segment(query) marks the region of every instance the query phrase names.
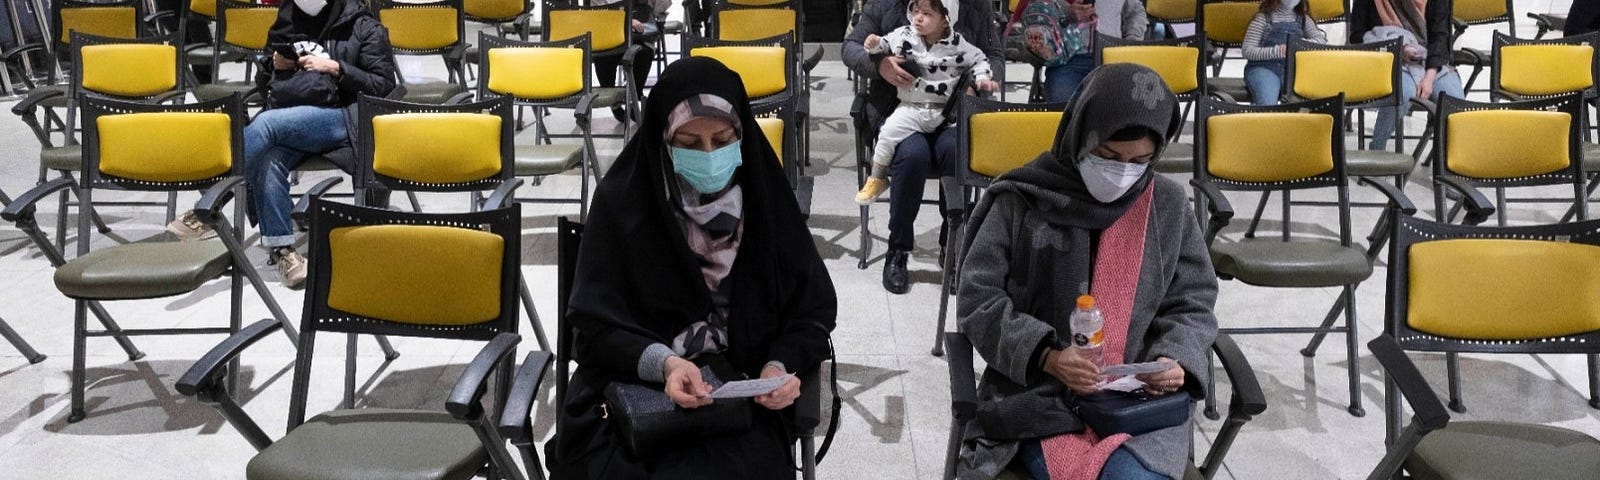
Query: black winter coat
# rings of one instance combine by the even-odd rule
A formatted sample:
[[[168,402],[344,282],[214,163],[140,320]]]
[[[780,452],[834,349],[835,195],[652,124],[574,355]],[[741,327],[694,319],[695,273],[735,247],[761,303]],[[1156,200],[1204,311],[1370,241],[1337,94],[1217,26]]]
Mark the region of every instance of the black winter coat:
[[[305,15],[297,12],[293,2],[285,1],[280,8],[277,19],[269,33],[269,45],[308,40],[319,43],[340,66],[341,75],[337,80],[340,104],[345,110],[346,126],[351,138],[358,138],[358,125],[355,106],[361,94],[384,98],[397,88],[397,74],[388,32],[373,13],[356,0],[331,0],[323,12],[329,19],[321,31],[311,31],[305,26],[296,24],[295,17]],[[269,57],[257,71],[256,79],[257,85],[266,86],[272,78],[273,71]],[[348,155],[336,155],[328,157],[349,173],[351,165],[344,165],[351,160]]]

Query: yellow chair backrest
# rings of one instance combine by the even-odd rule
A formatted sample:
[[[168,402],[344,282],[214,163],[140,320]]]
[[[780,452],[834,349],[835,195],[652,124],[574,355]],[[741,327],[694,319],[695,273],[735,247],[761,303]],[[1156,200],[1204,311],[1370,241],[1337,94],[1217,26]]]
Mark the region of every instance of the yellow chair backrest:
[[[1196,0],[1147,0],[1146,5],[1147,16],[1153,19],[1170,20],[1192,20],[1196,11]]]
[[[1446,337],[1475,340],[1522,340],[1558,337],[1600,330],[1600,252],[1600,247],[1584,244],[1508,239],[1453,239],[1418,243],[1409,248],[1407,324],[1415,330]]]
[[[786,163],[784,135],[785,122],[782,118],[774,117],[758,117],[756,121],[765,139],[776,153],[779,161],[779,165],[782,166]]]
[[[1121,63],[1132,63],[1145,66],[1157,72],[1174,93],[1180,95],[1199,89],[1200,83],[1198,76],[1199,49],[1186,46],[1121,46],[1104,48],[1102,52],[1102,64]]]
[[[500,173],[503,165],[501,142],[510,140],[501,138],[502,118],[496,115],[477,113],[405,113],[375,116],[372,120],[373,148],[373,171],[392,178],[427,184],[444,184],[474,181],[492,177]]]
[[[623,9],[600,9],[596,10],[553,10],[548,12],[549,20],[545,26],[545,42],[562,41],[578,37],[586,33],[591,33],[591,49],[596,52],[604,52],[621,47],[626,41],[626,29],[629,22]]]
[[[1053,146],[1055,134],[1062,118],[1062,112],[1054,111],[1043,112],[1027,111],[1023,112],[988,112],[972,114],[969,118],[968,168],[975,173],[991,178],[995,178],[1035,159]]]
[[[487,88],[494,93],[532,100],[551,100],[563,98],[582,92],[584,88],[584,74],[587,67],[584,62],[584,51],[580,48],[556,47],[503,47],[489,49],[487,57]]]
[[[1321,22],[1341,17],[1346,14],[1344,0],[1308,0],[1309,15],[1315,21]]]
[[[173,45],[159,44],[102,44],[85,46],[80,50],[81,88],[92,92],[123,97],[147,97],[172,90],[177,87],[177,50]]]
[[[740,75],[746,87],[747,95],[750,99],[757,99],[785,91],[788,87],[787,69],[788,53],[785,48],[777,46],[720,46],[692,48],[689,56],[714,58]]]
[[[1594,47],[1587,45],[1567,45],[1546,44],[1542,45],[1511,45],[1500,48],[1500,66],[1493,71],[1500,76],[1500,87],[1510,92],[1521,95],[1550,95],[1590,89],[1594,84],[1593,71]]]
[[[70,43],[70,34],[75,31],[79,33],[111,38],[130,39],[137,37],[138,19],[136,9],[130,6],[121,7],[63,7],[60,12],[61,29],[59,42],[63,44]]]
[[[216,15],[216,0],[190,0],[188,7],[191,12],[202,15],[209,18],[214,18]]]
[[[1223,2],[1204,4],[1204,27],[1206,39],[1216,42],[1230,44],[1242,43],[1249,24],[1254,16],[1259,10],[1259,4],[1255,2]]]
[[[231,117],[223,113],[177,112],[117,114],[98,116],[95,123],[98,134],[99,171],[107,175],[133,180],[170,183],[211,179],[229,172],[233,164]]]
[[[750,6],[765,6],[781,4],[788,2],[790,0],[728,0],[725,2],[731,5]]]
[[[1452,172],[1472,178],[1516,178],[1553,172],[1570,167],[1569,151],[1572,118],[1569,113],[1520,110],[1485,110],[1453,113],[1447,119],[1446,168]]]
[[[226,35],[223,40],[229,44],[249,49],[261,50],[266,47],[268,36],[270,29],[277,19],[278,10],[274,7],[259,7],[255,8],[234,8],[226,9],[223,14],[226,24]]]
[[[463,0],[463,14],[480,19],[513,19],[525,11],[527,6],[525,0]]]
[[[794,33],[797,20],[796,12],[788,9],[772,8],[746,8],[720,11],[717,16],[717,25],[718,39],[726,41],[750,41]]]
[[[429,50],[450,47],[460,41],[458,10],[444,6],[431,6],[383,8],[378,12],[379,20],[388,30],[391,45],[397,48],[411,50]]]
[[[1333,140],[1333,116],[1317,113],[1256,112],[1219,115],[1207,118],[1206,167],[1211,176],[1226,180],[1249,182],[1274,182],[1299,180],[1331,172],[1334,167],[1332,150]],[[1265,136],[1261,132],[1273,132]]]
[[[401,323],[431,325],[470,325],[494,320],[500,316],[501,276],[505,239],[492,233],[462,228],[424,225],[372,225],[337,228],[329,232],[329,258],[331,262],[327,306],[348,313]]]
[[[1453,0],[1452,17],[1465,22],[1475,22],[1503,17],[1509,17],[1510,12],[1506,0]]]
[[[1293,92],[1301,98],[1313,99],[1329,97],[1344,93],[1347,103],[1358,103],[1390,96],[1395,93],[1394,80],[1394,55],[1390,52],[1338,50],[1295,51],[1295,66]]]

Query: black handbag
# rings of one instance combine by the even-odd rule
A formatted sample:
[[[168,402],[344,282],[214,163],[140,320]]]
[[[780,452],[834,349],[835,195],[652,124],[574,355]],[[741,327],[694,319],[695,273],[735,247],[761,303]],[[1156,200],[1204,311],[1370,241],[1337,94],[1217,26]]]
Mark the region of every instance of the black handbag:
[[[340,99],[338,85],[330,74],[306,70],[296,70],[292,72],[276,72],[268,86],[270,98],[274,107],[279,108],[302,106],[337,107]]]
[[[681,409],[666,395],[661,384],[641,384],[613,382],[604,389],[608,418],[625,447],[636,456],[649,459],[688,441],[739,433],[750,429],[752,421],[748,398],[716,399],[709,405],[693,409]],[[701,367],[702,378],[713,390],[723,384],[709,367]]]
[[[1141,390],[1133,392],[1103,391],[1076,397],[1073,407],[1079,418],[1099,436],[1104,437],[1119,433],[1136,435],[1183,424],[1190,416],[1194,402],[1187,393],[1181,392],[1158,396],[1149,395]]]

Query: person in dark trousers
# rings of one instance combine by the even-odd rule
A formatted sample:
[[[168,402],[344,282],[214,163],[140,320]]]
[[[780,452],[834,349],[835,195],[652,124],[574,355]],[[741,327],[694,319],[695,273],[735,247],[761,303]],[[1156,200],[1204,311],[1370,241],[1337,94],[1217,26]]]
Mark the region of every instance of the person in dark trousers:
[[[932,175],[954,175],[956,171],[956,130],[945,128],[931,133],[916,133],[899,144],[890,163],[890,204],[888,252],[885,259],[882,284],[890,293],[903,294],[909,290],[907,259],[914,246],[914,222],[919,211],[926,180]],[[842,43],[842,56],[845,64],[859,75],[869,79],[867,121],[878,126],[898,105],[896,88],[914,83],[915,77],[900,66],[904,59],[884,54],[869,54],[862,43],[870,35],[883,36],[908,23],[908,0],[871,0],[863,8],[859,19]],[[985,54],[998,82],[1002,80],[1004,54],[992,4],[987,0],[960,0],[961,17],[973,20],[959,22],[954,28],[964,39],[977,45]],[[959,202],[961,199],[942,199],[943,202]]]
[[[1593,0],[1573,0],[1569,10],[1563,32],[1565,36],[1572,36],[1591,32],[1600,31],[1600,2]]]
[[[557,417],[560,433],[544,445],[552,479],[793,479],[791,426],[802,377],[828,358],[837,311],[837,295],[775,154],[754,119],[739,75],[712,58],[690,57],[669,64],[647,101],[640,127],[596,190],[578,256],[566,316],[576,333],[572,353],[576,364]],[[625,427],[614,404],[607,410],[605,389],[616,382],[660,388],[678,408],[692,410],[712,405],[703,366],[725,380],[797,374],[769,393],[753,397],[747,406],[748,428],[715,435],[686,435],[641,451],[630,448],[617,429]]]
[[[191,0],[155,0],[155,5],[158,12],[171,14],[162,17],[157,20],[159,28],[168,32],[176,32],[187,11]],[[198,45],[209,45],[214,43],[208,22],[193,18],[184,25],[184,37],[182,41],[186,47]],[[213,65],[191,63],[190,68],[200,83],[210,83],[213,69]]]
[[[289,175],[311,155],[348,148],[357,131],[356,104],[361,94],[383,98],[396,88],[396,70],[388,34],[375,15],[358,0],[295,0],[284,3],[269,33],[269,45],[285,45],[294,50],[298,58],[286,58],[275,50],[257,72],[257,83],[267,86],[268,108],[255,117],[244,130],[244,161],[250,219],[260,222],[262,246],[270,250],[269,261],[276,265],[285,285],[293,289],[302,288],[306,274],[305,258],[294,250],[296,236],[290,215],[293,203],[289,193]],[[166,228],[183,240],[201,239],[216,235],[189,211]],[[339,165],[348,172],[352,165]]]
[[[655,54],[656,40],[661,33],[657,28],[656,20],[671,6],[671,0],[610,0],[594,2],[599,5],[614,4],[620,1],[629,1],[631,10],[632,43],[642,48],[632,66],[633,84],[629,86],[639,98],[643,98],[645,85]],[[619,55],[597,56],[592,60],[600,86],[610,88],[616,86],[623,55]],[[612,108],[614,115],[620,119],[626,110],[620,106]]]

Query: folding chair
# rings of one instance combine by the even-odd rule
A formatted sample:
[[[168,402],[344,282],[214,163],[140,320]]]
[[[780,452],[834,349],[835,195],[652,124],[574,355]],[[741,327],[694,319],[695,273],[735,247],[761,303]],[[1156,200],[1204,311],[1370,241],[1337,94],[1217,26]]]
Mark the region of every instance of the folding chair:
[[[159,105],[84,97],[85,124],[80,211],[86,210],[96,189],[159,192],[205,190],[195,209],[196,216],[218,233],[217,239],[192,242],[140,241],[91,250],[90,217],[79,215],[77,257],[67,261],[39,229],[34,217],[34,202],[74,185],[70,179],[58,179],[30,190],[8,206],[0,216],[17,224],[56,267],[54,277],[57,290],[75,301],[70,423],[84,419],[86,342],[89,337],[114,336],[133,360],[143,356],[126,338],[132,335],[229,334],[239,331],[244,283],[247,279],[291,339],[297,335],[244,252],[242,231],[234,229],[221,209],[240,192],[244,117],[238,97],[190,105]],[[98,302],[104,301],[161,298],[190,293],[225,275],[230,279],[231,312],[228,327],[120,329]],[[91,309],[106,328],[98,331],[87,330],[87,318]],[[242,203],[234,203],[235,219],[242,213]]]
[[[1198,0],[1147,0],[1145,4],[1146,15],[1152,25],[1159,24],[1166,25],[1165,38],[1172,38],[1176,36],[1171,26],[1177,24],[1195,24],[1198,10]]]
[[[741,75],[752,110],[767,112],[783,110],[789,113],[796,146],[794,155],[797,160],[789,163],[791,186],[798,188],[798,181],[808,157],[809,97],[795,55],[795,37],[792,32],[775,37],[744,41],[718,40],[688,35],[683,38],[683,47],[689,57],[712,57]]]
[[[219,377],[237,372],[237,360],[244,350],[282,326],[272,321],[257,322],[214,347],[176,382],[179,392],[213,405],[258,451],[245,468],[246,478],[471,478],[482,471],[490,478],[524,479],[494,424],[509,388],[517,343],[516,289],[520,260],[521,215],[519,205],[490,204],[484,211],[452,214],[423,214],[364,208],[316,199],[310,210],[312,228],[308,288],[295,360],[286,434],[273,441],[239,404]],[[455,382],[443,409],[340,408],[306,418],[318,335],[393,335],[486,342]],[[346,385],[354,383],[354,370],[345,371]],[[483,405],[486,390],[493,387],[488,406]]]
[[[1527,16],[1535,21],[1537,32],[1533,39],[1541,39],[1551,31],[1560,32],[1564,31],[1567,16],[1564,14],[1543,14],[1532,12],[1528,12]]]
[[[371,0],[371,6],[388,33],[393,52],[397,55],[424,56],[439,56],[445,65],[447,79],[421,82],[407,79],[399,73],[400,85],[404,90],[401,100],[414,103],[441,104],[457,101],[468,94],[462,62],[462,57],[466,48],[461,0],[440,0],[424,2],[401,2],[389,0]]]
[[[78,0],[58,0],[50,3],[51,41],[43,45],[55,62],[46,81],[51,85],[42,86],[30,92],[30,97],[46,91],[66,92],[66,85],[61,84],[61,76],[71,70],[71,33],[76,32],[101,37],[125,39],[133,39],[149,34],[144,25],[146,3],[136,0],[115,0],[103,2],[93,2]],[[52,108],[65,108],[65,98],[50,103]]]
[[[1197,99],[1206,96],[1205,64],[1202,60],[1204,51],[1200,38],[1196,36],[1149,41],[1134,41],[1096,34],[1096,64],[1131,63],[1146,66],[1158,73],[1180,103],[1184,103],[1182,115],[1186,119]],[[1177,142],[1184,131],[1180,129],[1171,133],[1169,141],[1161,156],[1152,167],[1160,173],[1186,174],[1193,171],[1194,144]]]
[[[1266,411],[1267,404],[1253,368],[1228,334],[1218,334],[1211,348],[1222,364],[1232,389],[1228,405],[1229,414],[1224,424],[1218,431],[1204,457],[1198,464],[1191,464],[1183,477],[1187,479],[1211,479],[1221,470],[1222,463],[1242,427],[1254,417]],[[977,418],[978,403],[976,375],[973,358],[974,348],[965,334],[957,332],[943,333],[950,350],[949,363],[952,420],[945,462],[944,480],[955,480],[964,427]],[[1024,478],[1025,474],[1018,472],[1009,472]]]
[[[1191,182],[1207,205],[1207,241],[1218,277],[1264,287],[1287,288],[1341,287],[1345,326],[1333,326],[1336,316],[1327,317],[1316,327],[1279,326],[1221,329],[1231,334],[1310,333],[1315,335],[1301,354],[1312,356],[1326,333],[1346,334],[1350,404],[1347,410],[1356,417],[1363,416],[1359,375],[1358,337],[1354,290],[1373,273],[1370,253],[1352,242],[1349,186],[1342,129],[1345,111],[1342,96],[1316,100],[1272,106],[1246,106],[1202,98],[1199,104],[1195,177]],[[1235,212],[1223,191],[1293,191],[1331,188],[1337,193],[1338,223],[1332,226],[1338,239],[1312,238],[1307,234],[1296,235],[1285,220],[1279,239],[1251,238],[1232,241],[1218,239],[1219,233],[1227,227]],[[1395,187],[1363,177],[1361,182],[1377,189],[1393,202],[1411,204]],[[1271,131],[1275,134],[1263,137],[1262,131]]]
[[[215,0],[217,39],[216,44],[210,48],[212,55],[208,62],[213,66],[211,78],[206,82],[194,86],[193,93],[199,101],[207,101],[238,93],[248,102],[252,100],[251,91],[256,89],[253,71],[261,66],[255,60],[261,52],[266,51],[269,31],[277,19],[279,10],[277,6],[254,3],[238,0]],[[230,61],[238,61],[245,66],[243,80],[223,82],[220,76],[221,65]],[[261,98],[252,98],[257,103],[261,102]]]
[[[580,6],[577,1],[544,0],[543,9],[544,42],[548,43],[574,39],[589,34],[589,60],[598,57],[620,57],[619,68],[624,79],[615,87],[593,87],[591,91],[596,96],[590,108],[622,108],[625,114],[621,120],[622,131],[615,135],[594,135],[598,137],[628,139],[636,127],[634,119],[639,117],[641,99],[636,96],[635,83],[645,80],[633,78],[632,67],[641,49],[632,44],[633,31],[631,27],[632,11],[631,1],[621,1],[611,5],[595,6]],[[600,72],[605,75],[613,75],[617,72]]]
[[[1494,66],[1491,75],[1490,95],[1493,100],[1517,100],[1543,98],[1573,92],[1582,92],[1583,100],[1580,120],[1583,136],[1581,147],[1585,173],[1591,179],[1586,191],[1591,195],[1600,184],[1600,145],[1593,142],[1592,130],[1595,126],[1590,117],[1590,106],[1600,95],[1596,80],[1600,67],[1600,56],[1595,55],[1594,46],[1600,42],[1600,32],[1545,40],[1520,39],[1496,32],[1492,47]],[[1563,222],[1572,219],[1576,212],[1572,208],[1561,218]]]
[[[584,227],[582,223],[572,222],[565,217],[559,217],[557,223],[558,278],[557,289],[557,346],[554,359],[556,378],[554,406],[564,408],[571,368],[576,331],[567,321],[567,303],[572,289]],[[831,374],[833,385],[833,416],[821,450],[815,448],[813,436],[821,418],[821,373],[819,368],[801,377],[801,393],[794,403],[794,422],[790,431],[800,444],[799,463],[803,480],[816,480],[816,464],[825,454],[838,423],[838,412],[841,406],[837,388],[837,361],[834,359]],[[538,457],[534,445],[529,417],[525,411],[509,410],[500,422],[500,429],[522,452],[529,465],[537,465]],[[511,390],[515,393],[536,390],[542,375],[533,372],[526,366]],[[558,420],[555,424],[556,435],[561,435],[562,423]],[[520,406],[524,397],[514,396]]]
[[[754,41],[789,35],[794,41],[790,44],[792,59],[797,64],[793,83],[797,86],[794,112],[800,128],[796,129],[799,149],[797,155],[805,161],[796,163],[802,173],[809,160],[810,134],[809,130],[811,78],[810,73],[821,60],[823,51],[819,48],[809,55],[805,54],[803,41],[805,20],[802,7],[798,0],[719,0],[715,6],[709,25],[713,32],[711,38],[731,42]]]
[[[1243,57],[1227,57],[1229,49],[1240,49],[1249,24],[1259,9],[1259,2],[1227,0],[1199,0],[1195,17],[1200,30],[1198,34],[1206,40],[1205,45],[1206,62],[1212,67],[1211,75],[1206,79],[1208,92],[1224,94],[1231,99],[1249,98],[1248,86],[1242,77],[1221,77],[1221,70],[1226,59]]]
[[[534,177],[535,185],[544,177],[578,169],[581,183],[579,197],[521,198],[517,200],[538,203],[578,203],[580,220],[586,218],[591,176],[598,184],[599,172],[591,122],[591,112],[596,96],[590,77],[592,73],[589,46],[591,35],[586,33],[572,39],[553,42],[525,42],[495,37],[480,33],[478,44],[487,53],[479,75],[477,94],[480,99],[510,98],[517,107],[532,107],[535,120],[535,144],[514,145],[515,175],[519,177]],[[572,109],[579,134],[559,134],[548,131],[542,120],[551,108]],[[551,143],[552,138],[580,138],[582,143]]]
[[[1052,148],[1066,107],[1066,103],[1006,103],[962,94],[957,100],[956,113],[958,170],[956,179],[941,179],[947,201],[962,202],[954,208],[947,207],[944,236],[948,247],[941,249],[941,292],[934,347],[931,352],[934,356],[942,356],[949,302],[958,281],[958,265],[966,247],[963,243],[964,221],[970,198],[976,200],[993,180],[1034,160]]]
[[[1513,6],[1513,0],[1452,0],[1452,45],[1472,26],[1505,24],[1506,31],[1511,37],[1516,37],[1516,29]],[[1451,63],[1455,66],[1472,66],[1472,72],[1467,78],[1463,88],[1470,93],[1475,82],[1484,69],[1493,63],[1493,57],[1484,50],[1464,47],[1453,50]]]
[[[1572,186],[1573,196],[1559,202],[1572,203],[1577,220],[1587,220],[1586,173],[1580,147],[1580,120],[1584,106],[1581,91],[1542,99],[1494,103],[1476,102],[1450,97],[1441,100],[1434,130],[1438,161],[1433,163],[1435,218],[1446,222],[1454,218],[1455,209],[1445,209],[1447,197],[1458,197],[1475,212],[1497,212],[1497,225],[1507,226],[1506,188],[1544,186]],[[1496,199],[1491,204],[1478,188],[1492,188]],[[1475,224],[1487,219],[1470,214],[1465,223]]]

